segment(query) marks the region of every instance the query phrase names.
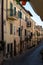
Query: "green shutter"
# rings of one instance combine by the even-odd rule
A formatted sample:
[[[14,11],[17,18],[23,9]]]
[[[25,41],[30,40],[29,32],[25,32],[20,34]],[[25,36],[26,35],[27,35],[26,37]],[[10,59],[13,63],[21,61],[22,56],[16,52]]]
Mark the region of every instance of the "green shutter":
[[[14,7],[14,15],[16,15],[16,7]]]
[[[22,18],[22,12],[18,11],[18,18]]]
[[[13,16],[13,8],[10,12],[10,16]]]
[[[13,16],[13,5],[14,4],[10,3],[10,16]]]

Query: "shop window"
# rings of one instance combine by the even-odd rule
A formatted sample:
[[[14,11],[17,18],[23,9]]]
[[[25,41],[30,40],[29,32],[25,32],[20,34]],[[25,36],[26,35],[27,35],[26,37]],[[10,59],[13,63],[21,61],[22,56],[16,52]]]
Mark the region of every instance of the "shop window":
[[[14,7],[14,17],[16,14],[16,7]]]

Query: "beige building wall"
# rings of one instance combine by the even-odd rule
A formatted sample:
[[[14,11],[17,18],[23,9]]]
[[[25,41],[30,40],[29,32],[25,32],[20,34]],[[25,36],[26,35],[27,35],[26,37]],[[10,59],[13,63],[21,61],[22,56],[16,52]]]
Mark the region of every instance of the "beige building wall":
[[[14,50],[14,40],[16,40],[16,48],[17,54],[19,49],[18,46],[20,43],[20,37],[18,35],[18,29],[20,26],[20,19],[19,18],[15,16],[16,17],[12,16],[12,18],[9,14],[10,12],[7,13],[7,11],[8,8],[9,11],[10,7],[10,1],[13,5],[13,8],[16,7],[16,12],[18,13],[18,9],[20,12],[20,8],[22,13],[21,26],[23,27],[22,34],[22,40],[26,39],[24,38],[25,34],[24,36],[24,30],[27,29],[25,20],[25,16],[27,16],[29,19],[30,15],[28,13],[27,14],[25,10],[24,12],[24,10],[21,6],[16,4],[16,2],[12,0],[7,0],[9,1],[5,0],[4,1],[4,39],[6,43],[6,54],[7,52],[7,44],[11,44],[12,42],[13,46],[13,52]],[[10,34],[10,23],[12,23],[13,27],[13,28],[12,31],[13,29],[13,34]],[[8,20],[6,17],[6,12],[8,16]],[[6,9],[6,5],[7,5],[7,8],[7,9]],[[5,3],[9,3],[7,4]],[[18,14],[16,15],[18,16]],[[14,33],[15,31],[15,35]],[[12,21],[12,19],[13,19],[13,20]]]
[[[32,19],[30,19],[31,23],[31,29],[30,29],[33,35],[32,38],[32,45],[36,44],[35,45],[37,44],[36,39],[35,32],[35,28],[36,22]]]
[[[34,43],[35,39],[34,32],[35,34],[35,28],[36,22],[31,18],[29,18],[28,21],[31,22],[31,26],[27,27],[28,34],[29,33],[33,32],[32,33],[32,37],[31,44],[30,43],[31,47]]]
[[[43,41],[43,28],[41,27],[40,31],[41,33],[40,32],[40,37]]]

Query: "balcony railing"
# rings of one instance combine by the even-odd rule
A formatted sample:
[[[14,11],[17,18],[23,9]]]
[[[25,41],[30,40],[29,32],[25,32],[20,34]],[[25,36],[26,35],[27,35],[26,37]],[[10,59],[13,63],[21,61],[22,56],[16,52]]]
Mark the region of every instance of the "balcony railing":
[[[13,9],[8,9],[7,12],[7,20],[16,20],[18,17],[18,13],[16,12],[15,16],[14,13]]]

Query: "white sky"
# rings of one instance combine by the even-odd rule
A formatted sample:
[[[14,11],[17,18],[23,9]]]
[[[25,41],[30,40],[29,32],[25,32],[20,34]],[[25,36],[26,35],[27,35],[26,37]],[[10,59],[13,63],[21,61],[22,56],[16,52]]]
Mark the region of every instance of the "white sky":
[[[30,11],[33,16],[32,19],[35,20],[36,24],[41,25],[43,28],[43,22],[40,18],[34,11],[29,2],[28,1],[24,7],[28,10]]]

